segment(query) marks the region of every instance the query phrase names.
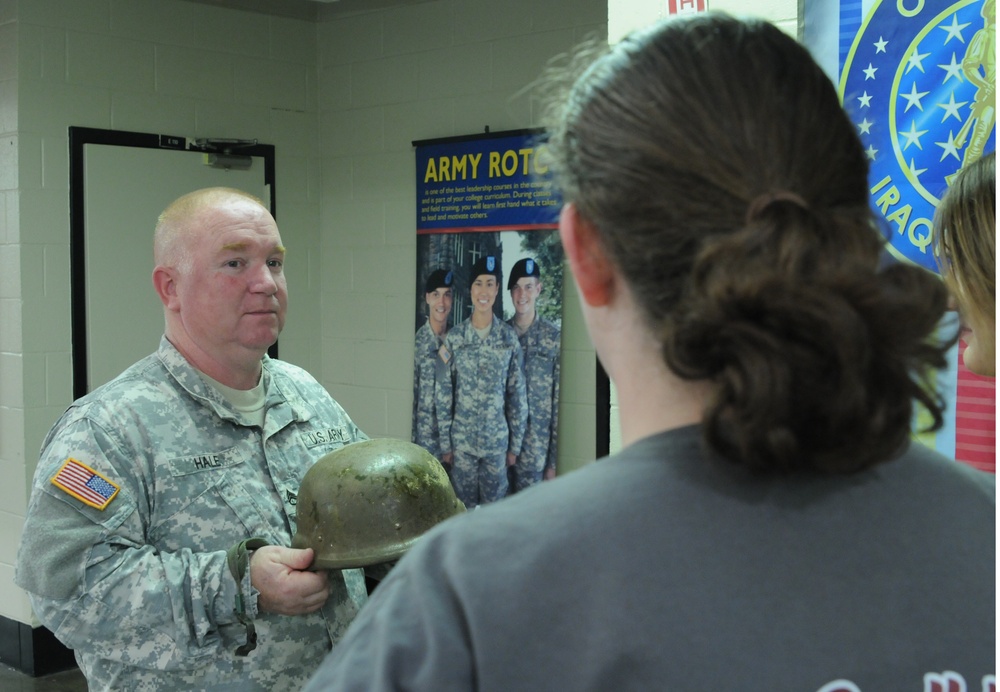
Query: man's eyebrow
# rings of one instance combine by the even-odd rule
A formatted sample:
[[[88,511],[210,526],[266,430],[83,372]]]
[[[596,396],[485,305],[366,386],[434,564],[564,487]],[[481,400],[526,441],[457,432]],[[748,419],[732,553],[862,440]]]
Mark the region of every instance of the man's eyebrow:
[[[241,251],[245,250],[249,247],[247,243],[239,242],[234,243],[228,243],[223,245],[221,249],[225,251]],[[272,252],[280,254],[286,254],[286,248],[281,244],[275,246]]]

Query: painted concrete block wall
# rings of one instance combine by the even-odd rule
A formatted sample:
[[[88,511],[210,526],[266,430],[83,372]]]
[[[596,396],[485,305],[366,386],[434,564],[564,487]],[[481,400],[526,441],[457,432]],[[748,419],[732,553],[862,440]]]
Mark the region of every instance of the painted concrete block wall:
[[[276,146],[279,225],[288,248],[292,306],[281,344],[282,356],[316,372],[320,371],[319,223],[320,204],[315,23],[174,0],[1,0],[0,5],[0,268],[0,464],[5,483],[0,484],[0,614],[27,624],[32,618],[25,595],[13,585],[13,567],[37,453],[46,431],[71,400],[70,341],[68,127],[72,125],[200,137],[256,138]],[[150,254],[120,260],[153,265]]]
[[[503,0],[438,0],[340,17],[319,25],[319,82],[324,189],[322,219],[323,381],[369,435],[409,438],[411,417],[416,228],[413,141],[538,126],[540,104],[523,90],[538,77],[548,60],[593,33],[605,37],[606,0]],[[574,286],[564,285],[564,312],[560,468],[563,472],[593,460],[595,445],[595,356],[584,329]]]
[[[22,321],[19,234],[11,221],[17,212],[16,188],[18,179],[17,168],[17,64],[16,5],[10,0],[0,1],[0,474],[10,479],[0,487],[0,508],[12,504],[13,512],[0,514],[0,593],[4,602],[15,601],[11,611],[23,614],[27,613],[23,596],[6,593],[11,591],[10,549],[19,537],[24,504],[23,403],[22,371],[20,354],[22,347]]]

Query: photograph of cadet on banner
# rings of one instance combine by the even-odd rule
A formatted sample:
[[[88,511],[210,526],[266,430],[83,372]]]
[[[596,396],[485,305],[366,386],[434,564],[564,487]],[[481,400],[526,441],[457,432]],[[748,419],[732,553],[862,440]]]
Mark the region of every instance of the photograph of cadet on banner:
[[[495,501],[556,475],[562,307],[563,253],[556,229],[502,230],[420,234],[417,238],[417,282],[415,294],[415,340],[412,441],[424,447],[442,462],[460,499],[469,507]]]

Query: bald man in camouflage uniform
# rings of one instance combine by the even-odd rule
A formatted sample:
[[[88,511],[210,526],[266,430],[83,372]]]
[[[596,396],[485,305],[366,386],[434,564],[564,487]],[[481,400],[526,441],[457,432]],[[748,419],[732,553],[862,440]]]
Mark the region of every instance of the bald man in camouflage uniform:
[[[514,328],[523,351],[528,407],[528,419],[522,450],[515,465],[515,492],[555,476],[556,471],[558,436],[558,409],[560,378],[560,358],[561,336],[559,327],[537,314],[536,301],[543,287],[538,263],[531,257],[516,262],[510,273],[507,288],[511,295],[515,313],[507,322]]]
[[[449,377],[449,368],[441,356],[447,332],[453,297],[452,292],[454,276],[451,270],[439,269],[432,272],[425,283],[425,301],[428,306],[428,320],[415,333],[415,343],[411,442],[423,447],[440,460],[441,449],[436,397],[436,383]],[[445,466],[450,473],[450,465]]]
[[[508,491],[507,466],[514,466],[521,450],[527,419],[527,404],[521,347],[512,328],[493,314],[493,306],[499,291],[501,276],[495,256],[479,259],[472,268],[470,293],[473,309],[471,317],[449,331],[445,341],[445,360],[449,363],[451,376],[443,381],[439,389],[439,404],[442,459],[452,465],[452,478],[457,496],[468,508],[502,499]]]
[[[239,191],[215,188],[185,196],[166,209],[156,229],[154,285],[164,305],[166,328],[158,350],[71,406],[47,435],[36,472],[18,557],[16,582],[28,591],[37,617],[74,651],[91,690],[297,690],[340,637],[366,598],[363,574],[357,571],[308,572],[314,551],[288,549],[295,530],[296,497],[303,474],[321,455],[366,437],[317,381],[300,368],[265,356],[283,326],[287,295],[283,267],[284,249],[272,217],[259,201]],[[256,535],[269,545],[243,542]]]

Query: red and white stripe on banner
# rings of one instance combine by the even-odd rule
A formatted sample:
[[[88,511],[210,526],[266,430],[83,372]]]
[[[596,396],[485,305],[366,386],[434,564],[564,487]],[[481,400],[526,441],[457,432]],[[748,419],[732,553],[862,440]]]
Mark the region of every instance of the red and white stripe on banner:
[[[683,15],[704,12],[707,10],[707,0],[667,0],[667,11],[668,15]]]
[[[956,403],[956,423],[955,456],[957,460],[983,470],[995,473],[996,461],[996,391],[994,379],[975,375],[964,366],[964,357],[965,343],[959,342],[959,352]]]

